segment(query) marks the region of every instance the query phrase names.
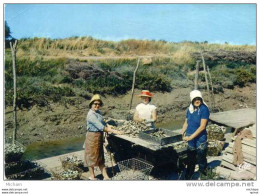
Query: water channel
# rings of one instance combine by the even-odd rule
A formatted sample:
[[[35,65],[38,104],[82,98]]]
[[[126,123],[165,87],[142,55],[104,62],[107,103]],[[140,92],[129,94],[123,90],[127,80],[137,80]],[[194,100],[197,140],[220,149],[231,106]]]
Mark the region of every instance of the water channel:
[[[84,149],[82,147],[85,139],[85,135],[81,136],[83,137],[79,137],[70,139],[54,141],[46,142],[37,142],[27,146],[26,149],[25,153],[23,157],[25,159],[36,160],[45,158],[59,155],[82,150]],[[166,128],[167,129],[174,130],[179,129],[181,128],[183,124],[183,120],[179,121],[174,121],[167,123],[162,123],[156,124],[156,127]]]

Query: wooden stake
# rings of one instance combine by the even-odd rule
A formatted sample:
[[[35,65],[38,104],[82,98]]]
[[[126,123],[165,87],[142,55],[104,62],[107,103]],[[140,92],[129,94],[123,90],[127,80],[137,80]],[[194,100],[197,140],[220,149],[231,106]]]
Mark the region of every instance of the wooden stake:
[[[15,40],[14,46],[11,41],[10,43],[10,47],[12,52],[12,56],[13,72],[13,87],[14,91],[13,100],[13,108],[14,124],[13,139],[12,143],[14,144],[14,143],[17,138],[17,87],[16,82],[17,84],[16,77],[17,77],[16,74],[16,54],[17,40]]]
[[[133,97],[135,84],[136,74],[137,71],[139,66],[140,60],[140,58],[138,58],[137,66],[136,67],[133,74],[133,81],[132,85],[131,98],[129,108],[131,111]]]
[[[207,74],[205,62],[202,52],[201,53],[201,54],[203,65],[204,72],[206,84],[207,85],[207,89],[209,98],[210,98],[209,85],[207,77]],[[211,106],[212,108],[212,102],[210,102]]]
[[[198,84],[199,70],[199,66],[200,60],[197,60],[196,63],[196,70],[194,84],[194,89],[197,90],[198,88]]]
[[[207,71],[208,73],[211,86],[211,92],[212,106],[213,110],[215,107],[215,102],[214,95],[213,84],[210,72],[208,65],[207,67]]]

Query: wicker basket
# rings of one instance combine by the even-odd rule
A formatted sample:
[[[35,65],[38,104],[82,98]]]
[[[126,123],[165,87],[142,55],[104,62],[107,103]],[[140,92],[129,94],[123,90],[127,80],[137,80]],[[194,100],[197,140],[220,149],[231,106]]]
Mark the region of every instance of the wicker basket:
[[[80,180],[81,173],[77,172],[79,171],[74,171],[69,169],[65,170],[61,167],[55,167],[51,169],[52,179],[53,180]]]
[[[148,180],[148,176],[149,176],[151,171],[153,167],[154,166],[150,164],[146,161],[138,158],[131,158],[133,159],[129,159],[122,161],[118,162],[118,166],[122,177],[122,180]]]
[[[78,157],[76,156],[62,156],[64,157],[60,157],[61,165],[62,163],[62,168],[65,170],[70,170],[77,171],[81,173],[84,172],[83,167],[84,169],[84,165],[82,160],[78,159]]]

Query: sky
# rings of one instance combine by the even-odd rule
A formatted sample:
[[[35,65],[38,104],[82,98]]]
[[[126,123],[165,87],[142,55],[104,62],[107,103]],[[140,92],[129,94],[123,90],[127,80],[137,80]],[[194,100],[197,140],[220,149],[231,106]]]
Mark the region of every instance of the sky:
[[[62,38],[66,38],[74,36],[91,36],[98,39],[118,41],[128,39],[134,39],[163,40],[172,42],[193,41],[199,41],[197,42],[207,41],[211,43],[223,43],[227,42],[230,44],[242,45],[247,44],[252,45],[256,45],[256,4],[5,4],[4,16],[11,30],[13,37],[18,39],[23,38],[43,37],[53,39]]]

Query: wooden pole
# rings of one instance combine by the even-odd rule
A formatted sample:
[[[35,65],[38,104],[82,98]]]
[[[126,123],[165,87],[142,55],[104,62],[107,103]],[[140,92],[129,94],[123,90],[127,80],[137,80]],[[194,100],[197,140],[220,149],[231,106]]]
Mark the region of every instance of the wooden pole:
[[[205,62],[202,52],[201,53],[201,54],[203,65],[204,72],[206,84],[207,86],[207,90],[209,98],[210,98],[209,83],[208,84],[207,74]],[[212,102],[210,102],[211,106],[212,108]]]
[[[133,97],[135,84],[136,74],[137,71],[139,66],[140,60],[140,58],[138,58],[137,66],[136,67],[133,74],[133,81],[132,85],[131,98],[129,108],[131,111]]]
[[[16,52],[17,40],[15,40],[14,46],[11,41],[10,44],[12,55],[13,72],[13,87],[14,91],[13,100],[13,109],[14,125],[13,138],[13,142],[11,143],[15,144],[14,143],[17,138],[17,87],[16,82],[17,84],[16,77],[17,77],[16,74]]]
[[[208,73],[211,86],[211,90],[212,104],[213,110],[215,108],[215,104],[214,93],[213,84],[210,72],[208,65],[207,67],[207,71]]]
[[[194,84],[194,89],[197,90],[198,88],[198,84],[199,70],[199,66],[200,60],[197,60],[196,63],[196,70]]]

